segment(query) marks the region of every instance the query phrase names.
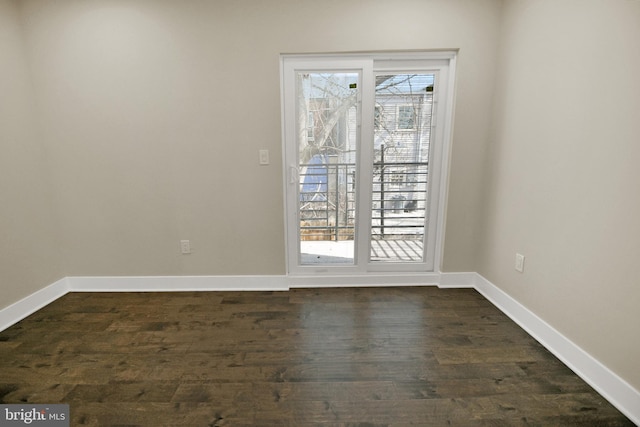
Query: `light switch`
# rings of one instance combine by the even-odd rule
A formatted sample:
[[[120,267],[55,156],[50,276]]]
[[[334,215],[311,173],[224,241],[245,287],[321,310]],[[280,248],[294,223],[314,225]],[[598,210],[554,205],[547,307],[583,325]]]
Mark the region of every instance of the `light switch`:
[[[269,163],[269,150],[264,149],[260,149],[262,150],[259,150],[259,164],[262,165],[268,165]]]

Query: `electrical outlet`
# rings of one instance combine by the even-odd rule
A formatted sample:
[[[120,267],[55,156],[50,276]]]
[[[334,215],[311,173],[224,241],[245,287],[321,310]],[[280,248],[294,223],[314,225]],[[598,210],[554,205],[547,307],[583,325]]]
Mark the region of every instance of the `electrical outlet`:
[[[184,254],[190,254],[191,252],[190,241],[188,240],[182,240],[180,241],[181,253]]]
[[[524,263],[525,259],[524,255],[517,253],[516,252],[515,264],[515,268],[517,272],[523,273],[524,271]]]

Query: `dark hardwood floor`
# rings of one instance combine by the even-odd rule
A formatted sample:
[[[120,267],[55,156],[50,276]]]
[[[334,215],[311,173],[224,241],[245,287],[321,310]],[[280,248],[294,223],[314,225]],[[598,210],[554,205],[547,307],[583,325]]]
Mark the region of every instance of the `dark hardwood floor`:
[[[73,425],[112,426],[296,426],[319,425],[352,426],[629,426],[633,424],[533,339],[474,290],[417,288],[296,289],[289,292],[70,293],[0,334],[0,403],[69,403]]]

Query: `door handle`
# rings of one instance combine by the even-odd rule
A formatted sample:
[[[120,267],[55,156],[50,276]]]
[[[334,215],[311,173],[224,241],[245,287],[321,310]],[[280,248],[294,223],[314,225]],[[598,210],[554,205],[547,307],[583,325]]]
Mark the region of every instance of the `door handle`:
[[[293,165],[292,164],[289,168],[289,183],[292,184],[296,184],[299,180],[299,170],[297,166]]]

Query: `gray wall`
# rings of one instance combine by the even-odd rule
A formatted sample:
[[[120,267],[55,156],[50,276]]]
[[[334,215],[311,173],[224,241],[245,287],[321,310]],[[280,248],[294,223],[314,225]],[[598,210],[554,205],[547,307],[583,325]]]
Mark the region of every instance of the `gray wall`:
[[[640,258],[640,78],[640,1],[537,0],[505,2],[501,52],[492,137],[489,147],[480,258],[478,271],[634,386],[640,390],[640,370],[636,367],[640,356],[640,289],[637,265]],[[524,275],[514,271],[515,252],[526,255]]]
[[[18,300],[63,277],[60,253],[56,237],[57,223],[53,207],[51,178],[36,118],[36,103],[29,78],[30,72],[25,56],[23,33],[20,25],[19,12],[13,2],[0,1],[0,308]]]
[[[478,218],[465,212],[479,210],[482,166],[478,161],[489,132],[487,100],[492,95],[500,1],[411,1],[387,2],[282,0],[276,3],[252,0],[186,1],[35,1],[21,1],[35,88],[40,106],[44,143],[49,150],[68,275],[173,275],[284,274],[285,266],[281,151],[279,57],[280,53],[445,48],[460,48],[460,67],[445,269],[473,271],[476,255]],[[270,149],[272,164],[268,167],[258,166],[258,149]],[[187,257],[179,255],[179,239],[191,239],[193,253]]]

